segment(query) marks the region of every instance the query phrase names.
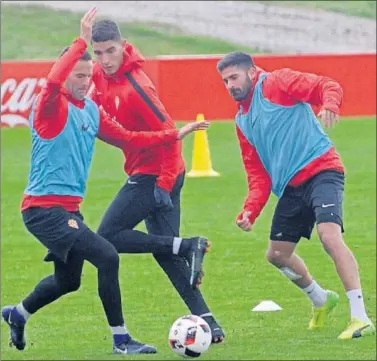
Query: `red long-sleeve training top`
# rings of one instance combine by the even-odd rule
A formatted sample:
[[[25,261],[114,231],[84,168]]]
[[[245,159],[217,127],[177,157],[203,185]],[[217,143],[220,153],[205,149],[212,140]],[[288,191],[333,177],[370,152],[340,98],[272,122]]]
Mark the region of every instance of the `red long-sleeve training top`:
[[[101,68],[100,64],[96,64],[94,69],[93,80],[95,86],[91,92],[92,99],[106,111],[109,115],[126,129],[134,131],[158,130],[175,129],[175,124],[158,97],[154,86],[152,82],[142,69],[145,59],[138,50],[129,43],[125,43],[123,63],[116,73],[110,76],[106,75]],[[155,148],[141,151],[129,148],[123,149],[125,159],[124,170],[128,175],[141,174],[158,175],[157,185],[166,190],[171,191],[177,176],[183,172],[185,168],[182,152],[182,144],[177,142]]]
[[[33,126],[39,136],[44,139],[52,139],[58,135],[64,128],[68,118],[68,104],[70,103],[82,109],[85,105],[85,99],[81,100],[77,100],[71,96],[67,89],[64,88],[64,83],[77,62],[83,55],[88,47],[86,43],[83,39],[77,38],[69,49],[54,65],[47,78],[47,83],[40,93],[37,100],[33,122]],[[123,149],[139,150],[142,148],[153,148],[162,144],[177,143],[178,129],[156,132],[131,132],[124,129],[118,124],[114,122],[100,109],[100,116],[99,129],[97,137],[105,142]],[[56,195],[34,196],[24,194],[21,207],[22,211],[31,207],[43,207],[47,208],[55,206],[60,206],[64,208],[68,211],[77,211],[83,198],[74,196],[60,196]]]
[[[285,106],[290,106],[300,102],[306,102],[312,105],[319,106],[323,109],[327,109],[339,114],[339,109],[342,103],[343,93],[341,86],[336,82],[330,78],[309,73],[303,73],[286,68],[268,73],[262,85],[263,96],[268,100],[273,103]],[[248,194],[244,204],[244,211],[251,211],[249,219],[253,224],[267,202],[271,191],[271,180],[260,159],[254,146],[249,143],[236,124],[236,132],[239,140],[244,167],[247,174],[248,190]],[[328,152],[313,161],[298,172],[291,180],[289,185],[293,186],[297,186],[301,184],[318,173],[325,170],[336,170],[344,173],[344,167],[340,157],[333,146]],[[246,113],[250,106],[253,94],[253,89],[263,70],[257,67],[257,75],[248,98],[244,101],[237,104],[243,107],[243,112]],[[240,218],[243,212],[237,217]]]

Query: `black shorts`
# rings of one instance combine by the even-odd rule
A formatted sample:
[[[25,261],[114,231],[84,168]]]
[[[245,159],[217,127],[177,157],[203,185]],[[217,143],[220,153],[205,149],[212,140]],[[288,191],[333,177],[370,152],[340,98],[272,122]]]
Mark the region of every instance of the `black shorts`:
[[[83,217],[80,212],[69,212],[61,207],[56,207],[48,208],[36,207],[24,210],[22,213],[24,223],[29,232],[35,236],[49,251],[52,254],[64,262],[66,262],[69,251],[80,234],[89,228],[83,223]],[[49,260],[48,257],[44,260]]]
[[[282,197],[278,201],[273,218],[271,228],[270,239],[277,241],[287,241],[297,243],[301,237],[310,239],[315,223],[319,224],[329,222],[340,225],[343,233],[342,207],[344,187],[344,174],[336,171],[323,171],[310,179],[298,187],[287,186]]]

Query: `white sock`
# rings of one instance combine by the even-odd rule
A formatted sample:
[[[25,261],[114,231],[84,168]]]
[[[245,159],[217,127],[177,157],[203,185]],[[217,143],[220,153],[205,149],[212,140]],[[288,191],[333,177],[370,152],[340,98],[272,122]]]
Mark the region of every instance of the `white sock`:
[[[111,331],[113,335],[124,335],[128,334],[128,331],[125,325],[123,326],[110,327]]]
[[[349,300],[351,315],[351,317],[354,317],[359,319],[365,322],[370,323],[370,321],[366,313],[364,301],[361,289],[357,289],[353,290],[350,290],[346,293]]]
[[[320,287],[314,279],[313,279],[311,284],[307,287],[302,289],[302,291],[306,293],[311,300],[314,307],[317,308],[322,307],[325,303],[327,299],[327,291]]]
[[[176,237],[174,237],[173,244],[173,254],[178,255],[179,250],[182,242],[182,238]]]
[[[25,309],[22,302],[20,303],[16,306],[16,308],[20,315],[21,314],[24,318],[26,322],[30,317],[32,315]]]
[[[198,317],[204,318],[202,317],[211,317],[214,315],[210,312],[202,314]]]

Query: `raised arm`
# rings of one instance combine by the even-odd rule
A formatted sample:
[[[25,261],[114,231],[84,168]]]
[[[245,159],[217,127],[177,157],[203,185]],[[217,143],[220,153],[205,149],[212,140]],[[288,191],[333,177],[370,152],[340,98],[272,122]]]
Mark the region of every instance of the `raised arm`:
[[[114,121],[101,109],[99,109],[100,113],[100,121],[98,138],[111,145],[121,148],[129,147],[135,149],[151,148],[152,147],[176,142],[182,139],[187,135],[194,131],[206,129],[210,125],[206,122],[195,122],[187,124],[179,130],[177,129],[171,129],[158,131],[136,132],[129,131],[125,129],[118,123]]]
[[[72,42],[70,47],[66,48],[53,66],[47,77],[46,84],[38,96],[35,106],[34,127],[40,136],[46,139],[50,139],[58,135],[65,125],[67,117],[67,102],[62,99],[63,94],[62,90],[64,83],[72,70],[78,61],[84,54],[87,48],[87,44],[90,40],[88,34],[92,35],[88,28],[88,22],[90,28],[90,22],[94,19],[95,13],[95,8],[85,14],[81,21],[81,36]]]

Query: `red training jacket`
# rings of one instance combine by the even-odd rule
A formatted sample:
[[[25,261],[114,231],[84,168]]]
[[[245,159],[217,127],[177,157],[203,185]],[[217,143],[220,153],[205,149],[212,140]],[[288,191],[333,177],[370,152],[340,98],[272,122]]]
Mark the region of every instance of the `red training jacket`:
[[[313,105],[320,106],[324,109],[330,110],[338,114],[342,102],[343,94],[341,86],[336,82],[330,78],[309,73],[303,73],[286,68],[268,73],[262,85],[263,96],[270,102],[285,106],[290,106],[300,102],[306,102]],[[251,211],[249,219],[253,224],[267,202],[271,191],[271,180],[260,159],[254,146],[250,144],[236,124],[236,132],[239,140],[243,162],[247,174],[248,190],[248,194],[244,204],[244,209],[237,218],[240,219],[243,211]],[[301,184],[318,173],[325,170],[336,170],[344,173],[344,167],[340,157],[333,146],[328,152],[313,161],[298,172],[291,180],[289,185],[293,186],[297,186]],[[255,84],[263,70],[257,67],[257,75],[249,96],[245,101],[237,103],[242,106],[245,114],[250,106]]]
[[[124,43],[124,58],[123,63],[117,72],[111,76],[106,75],[101,68],[100,64],[95,65],[93,80],[95,86],[91,92],[92,99],[106,111],[109,115],[126,129],[134,131],[158,130],[175,129],[175,125],[156,93],[155,87],[147,75],[143,72],[142,67],[145,62],[144,58],[137,49],[130,44]],[[153,149],[145,149],[141,151],[128,148],[123,149],[125,159],[124,170],[128,175],[141,174],[158,175],[157,185],[166,190],[171,191],[177,176],[184,171],[185,165],[182,156],[181,142],[177,142]]]
[[[33,123],[34,128],[40,137],[44,139],[51,139],[59,135],[65,126],[68,116],[68,104],[71,103],[79,108],[83,108],[85,104],[85,99],[79,100],[72,97],[64,86],[65,81],[77,62],[87,49],[87,43],[82,39],[78,37],[73,43],[69,50],[55,63],[47,78],[47,83],[40,93],[38,97]],[[157,132],[131,132],[124,129],[114,122],[100,110],[100,118],[99,129],[97,137],[105,142],[123,149],[125,148],[138,150],[143,147],[155,146],[171,142],[177,143],[178,130],[173,130]],[[77,211],[82,200],[82,197],[70,196],[47,195],[45,196],[32,196],[24,193],[21,208],[22,211],[31,207],[43,207],[47,208],[56,206],[60,206],[64,208],[68,211]]]

